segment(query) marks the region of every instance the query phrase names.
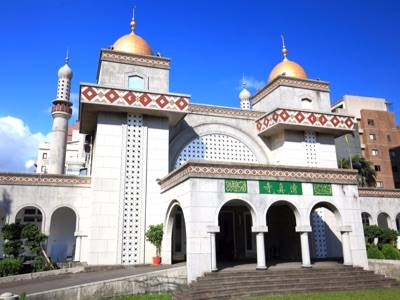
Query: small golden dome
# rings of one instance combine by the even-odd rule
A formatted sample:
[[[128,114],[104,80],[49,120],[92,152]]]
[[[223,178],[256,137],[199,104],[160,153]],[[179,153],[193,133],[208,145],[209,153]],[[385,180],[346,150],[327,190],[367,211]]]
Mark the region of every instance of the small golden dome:
[[[299,78],[303,79],[307,79],[308,78],[304,68],[295,62],[287,59],[287,55],[288,51],[285,46],[284,41],[282,36],[283,47],[282,50],[283,57],[283,61],[275,66],[271,72],[268,79],[268,82],[270,82],[280,75]]]
[[[135,23],[134,19],[132,19],[130,25],[131,23],[131,33],[128,34],[123,36],[116,41],[113,46],[112,49],[116,51],[124,52],[133,54],[144,55],[152,55],[152,51],[150,47],[146,41],[142,38],[134,33]]]

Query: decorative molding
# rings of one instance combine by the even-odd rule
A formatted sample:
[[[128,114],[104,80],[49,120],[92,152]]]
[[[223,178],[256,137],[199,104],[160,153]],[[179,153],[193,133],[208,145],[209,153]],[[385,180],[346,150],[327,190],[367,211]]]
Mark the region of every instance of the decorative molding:
[[[85,177],[65,175],[42,174],[38,174],[32,173],[33,174],[15,173],[0,173],[0,185],[27,185],[50,186],[90,186],[91,182],[91,177]]]
[[[264,112],[244,110],[235,108],[224,107],[212,106],[197,104],[190,104],[188,110],[188,112],[193,113],[201,113],[209,115],[211,114],[216,115],[221,115],[229,117],[242,117],[246,118],[255,119],[259,118],[264,114],[266,114]]]
[[[170,69],[170,59],[161,57],[153,56],[145,56],[120,52],[112,50],[106,49],[101,49],[101,61],[109,61],[113,62],[131,64],[151,67],[163,69]]]
[[[206,161],[189,161],[163,178],[160,182],[163,192],[190,178],[204,178],[223,179],[228,178],[256,180],[263,179],[290,181],[313,182],[323,182],[339,184],[346,184],[357,185],[357,172],[353,170],[332,169],[297,167],[292,167],[268,165],[235,163],[221,163]]]
[[[132,90],[119,89],[103,87],[97,85],[83,84],[82,83],[80,91],[80,99],[82,103],[92,103],[106,105],[112,105],[136,108],[150,109],[168,111],[186,112],[188,110],[189,100],[189,95],[171,94],[159,94],[157,93]]]
[[[359,190],[359,196],[362,197],[373,197],[392,198],[400,198],[400,189],[391,189],[371,188],[361,188],[361,187],[357,190]]]
[[[327,113],[322,113],[289,109],[279,108],[274,111],[266,114],[256,121],[256,128],[259,134],[265,133],[276,125],[298,125],[317,128],[347,130],[353,130],[355,123],[353,118],[349,116]]]
[[[280,86],[286,86],[291,87],[308,89],[326,92],[330,91],[328,82],[321,81],[317,80],[303,79],[285,76],[281,75],[274,79],[272,82],[268,83],[257,91],[256,94],[251,97],[252,102],[253,106],[255,104],[264,98],[274,90]]]

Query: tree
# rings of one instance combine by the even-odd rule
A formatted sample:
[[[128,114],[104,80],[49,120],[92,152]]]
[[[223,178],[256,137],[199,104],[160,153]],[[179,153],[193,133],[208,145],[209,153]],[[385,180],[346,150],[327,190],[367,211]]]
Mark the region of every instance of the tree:
[[[156,255],[159,256],[161,251],[161,245],[163,237],[163,226],[162,224],[158,224],[156,225],[150,225],[148,230],[146,231],[145,235],[147,240],[153,244],[156,248]]]
[[[349,159],[340,157],[337,158],[338,166],[341,169],[349,169],[351,168]]]
[[[24,226],[20,224],[16,224],[12,223],[13,224],[5,224],[2,229],[2,235],[5,241],[3,246],[4,254],[8,257],[18,258],[23,251],[23,246],[22,248],[23,243],[21,239],[21,234],[23,227]]]
[[[376,176],[376,172],[373,166],[372,162],[368,161],[364,157],[359,155],[355,155],[352,159],[353,164],[353,168],[357,170],[358,172],[358,181],[360,186],[364,187],[371,186],[375,186]]]

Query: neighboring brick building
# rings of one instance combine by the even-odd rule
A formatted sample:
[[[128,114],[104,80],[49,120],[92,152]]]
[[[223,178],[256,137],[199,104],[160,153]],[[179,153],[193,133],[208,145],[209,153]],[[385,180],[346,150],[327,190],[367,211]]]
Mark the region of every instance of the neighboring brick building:
[[[381,98],[377,98],[354,96],[345,96],[331,108],[333,112],[342,112],[356,116],[358,126],[358,130],[361,153],[364,157],[373,163],[377,173],[376,182],[376,187],[387,188],[395,188],[395,183],[400,184],[398,165],[392,168],[392,161],[395,165],[399,161],[396,157],[396,152],[398,157],[399,153],[395,151],[391,154],[390,149],[400,146],[400,130],[397,126],[394,114],[388,110],[386,100]],[[355,149],[354,145],[349,146],[344,142],[344,138],[336,139],[337,153],[346,153],[347,149]],[[357,140],[348,138],[350,144]],[[357,154],[352,151],[352,155]]]

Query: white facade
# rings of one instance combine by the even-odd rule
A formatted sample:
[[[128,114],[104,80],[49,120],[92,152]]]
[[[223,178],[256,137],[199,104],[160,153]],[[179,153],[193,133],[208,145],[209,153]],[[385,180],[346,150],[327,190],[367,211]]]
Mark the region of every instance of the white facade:
[[[381,197],[360,197],[355,172],[337,168],[334,138],[353,131],[354,120],[353,116],[330,113],[329,84],[323,81],[279,76],[264,86],[250,98],[248,93],[241,93],[241,109],[188,103],[191,96],[169,92],[169,59],[157,56],[144,56],[102,49],[96,84],[80,84],[80,131],[67,146],[65,165],[78,164],[88,166],[88,176],[33,174],[0,174],[1,212],[7,222],[35,220],[45,234],[49,235],[48,252],[54,261],[71,259],[92,264],[140,264],[150,263],[156,249],[145,239],[145,232],[151,224],[164,224],[162,255],[163,264],[186,259],[189,282],[206,272],[217,270],[225,261],[253,260],[259,269],[264,269],[273,261],[298,261],[307,268],[317,259],[338,259],[347,265],[367,267],[367,260],[361,214],[364,210],[374,216],[380,211],[388,211],[392,228],[400,210],[400,200],[395,192],[385,205]],[[44,157],[47,147],[39,149],[38,172],[47,164]]]

